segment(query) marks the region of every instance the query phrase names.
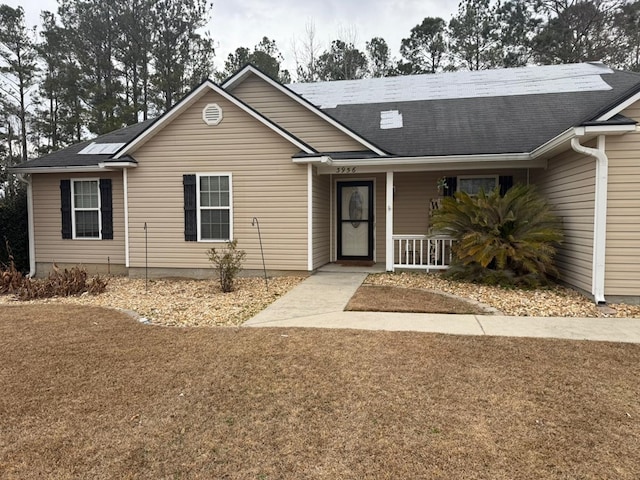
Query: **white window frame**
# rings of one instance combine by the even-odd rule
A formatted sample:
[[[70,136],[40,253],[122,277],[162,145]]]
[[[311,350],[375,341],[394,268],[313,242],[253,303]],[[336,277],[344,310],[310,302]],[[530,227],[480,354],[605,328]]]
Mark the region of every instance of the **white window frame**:
[[[98,178],[82,178],[71,180],[71,202],[72,224],[72,238],[75,240],[102,240],[102,225],[101,202],[100,182]],[[75,194],[76,184],[81,182],[95,182],[97,186],[98,206],[97,208],[77,208],[75,204]],[[78,237],[76,229],[76,212],[79,211],[97,211],[98,217],[98,237]]]
[[[479,179],[494,178],[494,184],[493,188],[496,188],[499,184],[499,175],[462,175],[457,177],[457,191],[461,192],[461,180],[475,179]],[[475,196],[477,194],[468,194],[471,196]],[[467,193],[469,192],[464,192]],[[487,193],[489,192],[484,192]]]
[[[196,174],[196,201],[197,223],[197,242],[216,243],[224,243],[233,241],[234,226],[233,201],[233,188],[232,173],[228,172],[216,172],[212,173],[200,173]],[[229,179],[229,207],[201,207],[200,180],[203,177],[226,177]],[[202,239],[201,212],[203,209],[210,210],[229,210],[229,239]]]

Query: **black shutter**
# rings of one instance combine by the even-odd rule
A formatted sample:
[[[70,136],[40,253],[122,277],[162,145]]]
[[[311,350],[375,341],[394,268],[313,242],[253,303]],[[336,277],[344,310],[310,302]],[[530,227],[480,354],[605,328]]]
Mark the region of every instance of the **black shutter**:
[[[71,200],[71,185],[70,180],[60,180],[61,201],[62,235],[62,239],[72,239],[72,223]]]
[[[100,191],[101,209],[102,239],[107,240],[113,240],[113,220],[112,197],[112,183],[111,179],[100,179],[99,184]]]
[[[513,176],[499,176],[500,196],[504,196],[509,189],[512,188],[513,184]]]
[[[197,241],[197,223],[196,200],[196,175],[190,174],[192,175],[183,175],[184,197],[184,223],[185,227],[184,231],[185,237],[185,241]]]
[[[445,182],[446,180],[446,188],[444,188],[444,196],[449,197],[453,197],[455,192],[457,191],[457,177],[453,176],[455,177],[446,177]]]

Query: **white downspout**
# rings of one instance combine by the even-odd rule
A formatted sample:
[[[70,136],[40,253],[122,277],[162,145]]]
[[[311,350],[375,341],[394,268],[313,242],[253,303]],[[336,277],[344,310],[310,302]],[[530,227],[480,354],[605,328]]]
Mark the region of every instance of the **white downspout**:
[[[130,257],[129,234],[129,228],[128,195],[128,169],[123,167],[123,182],[124,222],[125,246],[125,267],[128,268],[130,267]]]
[[[608,189],[608,158],[605,151],[605,135],[599,135],[597,143],[597,148],[592,148],[581,145],[578,138],[574,137],[571,141],[572,150],[596,158],[595,198],[594,219],[594,230],[592,276],[592,293],[597,304],[605,304],[606,300],[604,295],[605,287],[605,266],[606,244],[607,201]]]
[[[34,226],[33,209],[32,175],[17,174],[17,179],[27,185],[27,200],[28,222],[28,244],[30,268],[28,276],[32,278],[35,277],[36,271],[35,248]]]

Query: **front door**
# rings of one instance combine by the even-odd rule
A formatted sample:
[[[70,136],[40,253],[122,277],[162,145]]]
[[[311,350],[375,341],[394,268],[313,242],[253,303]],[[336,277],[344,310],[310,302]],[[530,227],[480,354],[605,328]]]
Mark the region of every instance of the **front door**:
[[[338,225],[337,229],[338,239],[337,256],[338,260],[373,260],[374,229],[373,204],[373,181],[346,181],[337,183],[337,195]]]

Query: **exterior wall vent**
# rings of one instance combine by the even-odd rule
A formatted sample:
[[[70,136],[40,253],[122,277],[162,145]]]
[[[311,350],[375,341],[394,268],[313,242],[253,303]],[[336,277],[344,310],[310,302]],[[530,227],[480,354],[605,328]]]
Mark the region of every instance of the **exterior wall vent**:
[[[222,121],[223,117],[222,111],[221,107],[217,104],[213,103],[214,104],[207,104],[203,110],[203,119],[206,124],[213,126],[218,125]]]
[[[395,110],[388,111],[380,111],[380,129],[395,129],[403,127],[403,116],[399,111]]]

